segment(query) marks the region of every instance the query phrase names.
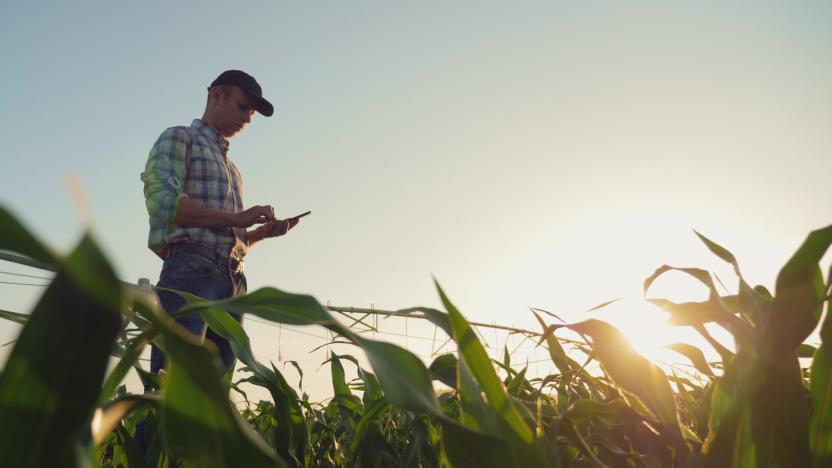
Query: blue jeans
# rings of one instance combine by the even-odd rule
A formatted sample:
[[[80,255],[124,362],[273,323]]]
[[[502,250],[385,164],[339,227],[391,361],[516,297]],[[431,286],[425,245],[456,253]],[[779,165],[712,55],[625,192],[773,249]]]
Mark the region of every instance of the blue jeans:
[[[247,289],[246,279],[243,273],[231,271],[227,262],[214,260],[194,253],[175,252],[164,261],[164,263],[157,286],[189,292],[204,299],[215,300],[244,295]],[[208,327],[199,313],[192,313],[176,319],[176,321],[194,335],[212,341],[218,349],[225,371],[232,370],[236,360],[228,342]],[[185,299],[175,293],[159,290],[158,295],[163,309],[170,315],[186,304]],[[158,373],[165,365],[164,353],[152,345],[150,369],[152,373]],[[232,314],[238,322],[242,322],[242,317]]]

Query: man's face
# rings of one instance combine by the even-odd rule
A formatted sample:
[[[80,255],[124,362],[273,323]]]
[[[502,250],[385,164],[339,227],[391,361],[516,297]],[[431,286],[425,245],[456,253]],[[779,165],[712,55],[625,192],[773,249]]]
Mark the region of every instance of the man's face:
[[[248,96],[239,88],[234,86],[231,93],[228,95],[218,92],[212,113],[214,117],[213,122],[224,137],[230,138],[243,130],[250,121],[255,111],[253,104]]]

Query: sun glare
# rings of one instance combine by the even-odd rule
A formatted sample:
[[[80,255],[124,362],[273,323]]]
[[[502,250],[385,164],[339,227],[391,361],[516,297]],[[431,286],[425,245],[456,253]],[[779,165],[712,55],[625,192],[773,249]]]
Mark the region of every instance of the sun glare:
[[[607,321],[620,330],[637,352],[655,363],[676,368],[683,372],[687,369],[691,369],[689,360],[667,347],[675,343],[689,343],[702,350],[707,360],[717,360],[718,356],[708,343],[691,327],[670,325],[668,313],[652,303],[639,299],[617,302],[598,312],[596,318]],[[702,285],[687,278],[668,278],[668,282],[661,280],[662,284],[657,284],[656,293],[650,297],[661,297],[680,302],[704,300]],[[717,335],[717,339],[725,338]]]

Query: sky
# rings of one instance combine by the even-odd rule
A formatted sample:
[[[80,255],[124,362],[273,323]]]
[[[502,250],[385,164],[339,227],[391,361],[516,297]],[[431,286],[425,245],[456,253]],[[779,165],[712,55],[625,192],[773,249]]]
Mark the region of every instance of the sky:
[[[642,303],[641,281],[663,263],[714,270],[731,289],[737,284],[729,268],[705,249],[693,228],[735,253],[749,282],[773,287],[777,272],[810,231],[831,224],[826,202],[832,198],[832,5],[828,2],[563,2],[559,1],[361,2],[53,2],[12,2],[0,17],[0,131],[5,155],[0,180],[0,201],[48,243],[67,252],[89,226],[124,281],[157,280],[161,262],[146,246],[148,221],[139,177],[155,138],[168,126],[186,125],[203,114],[207,85],[224,69],[243,69],[256,77],[276,109],[273,119],[256,115],[248,129],[231,141],[230,155],[244,176],[246,205],[272,204],[280,217],[313,211],[290,235],[256,245],[245,260],[250,291],[266,285],[309,294],[333,305],[389,309],[440,305],[433,283],[435,277],[468,319],[536,329],[530,306],[555,312],[569,322],[600,317],[619,325],[633,341],[657,346],[680,332],[662,325],[667,315]],[[274,327],[247,323],[257,354],[273,361],[275,344],[296,350],[311,348],[302,335],[277,344]],[[678,300],[704,299],[704,289],[673,273],[658,282],[652,294]],[[0,284],[0,309],[27,312],[36,301],[40,288]],[[625,298],[607,311],[586,313],[590,307],[612,298]],[[0,341],[12,340],[20,328],[0,322]],[[66,180],[87,194],[74,203]],[[2,271],[28,271],[9,264]]]

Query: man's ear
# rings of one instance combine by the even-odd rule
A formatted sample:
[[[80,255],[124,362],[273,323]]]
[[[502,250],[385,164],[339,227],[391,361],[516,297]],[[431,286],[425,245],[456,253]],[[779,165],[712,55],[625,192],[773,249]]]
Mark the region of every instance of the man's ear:
[[[220,103],[224,95],[222,89],[218,86],[209,89],[209,106],[213,103]]]

